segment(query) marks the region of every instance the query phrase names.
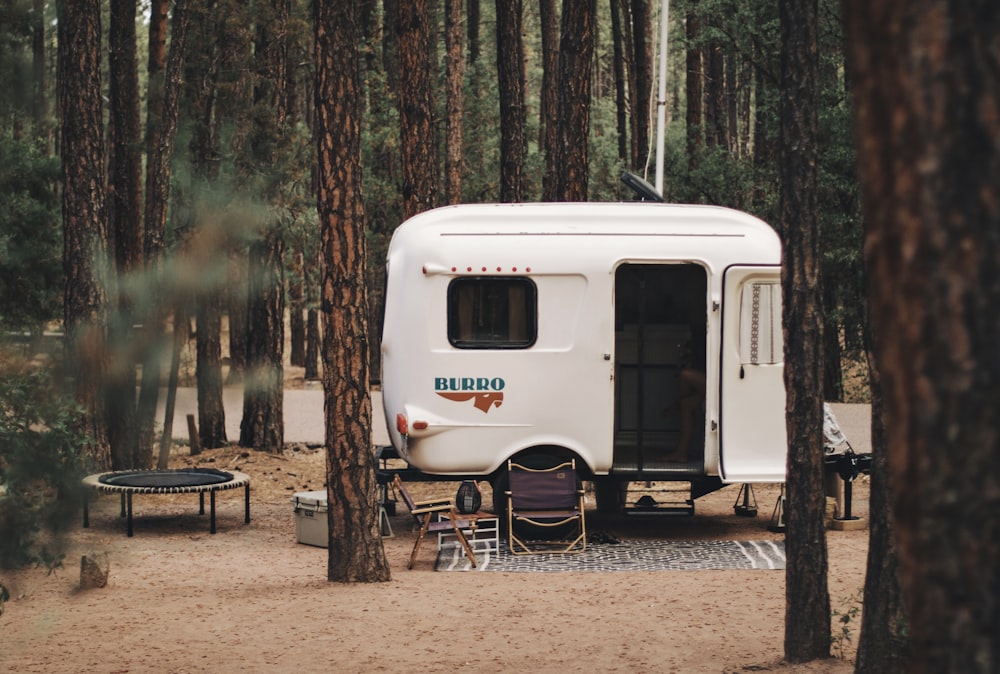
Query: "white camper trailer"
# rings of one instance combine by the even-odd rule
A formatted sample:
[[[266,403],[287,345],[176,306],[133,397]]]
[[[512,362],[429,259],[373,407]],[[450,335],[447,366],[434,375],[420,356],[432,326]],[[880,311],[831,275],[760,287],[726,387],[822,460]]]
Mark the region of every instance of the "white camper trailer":
[[[382,344],[383,406],[393,446],[412,467],[430,475],[490,479],[497,494],[505,486],[507,459],[539,463],[572,456],[597,487],[599,506],[623,505],[622,486],[634,481],[691,482],[691,500],[729,483],[784,482],[786,458],[780,280],[781,247],[774,229],[750,215],[722,207],[632,203],[455,205],[428,211],[405,222],[395,231],[387,254],[387,279]]]

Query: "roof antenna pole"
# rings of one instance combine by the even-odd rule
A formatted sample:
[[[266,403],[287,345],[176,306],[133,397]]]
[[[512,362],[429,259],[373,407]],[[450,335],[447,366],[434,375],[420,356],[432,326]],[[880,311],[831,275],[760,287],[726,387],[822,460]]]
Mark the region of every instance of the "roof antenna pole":
[[[663,0],[661,14],[659,66],[659,81],[657,103],[657,138],[655,176],[655,189],[661,196],[663,192],[663,171],[666,115],[667,69],[668,35],[669,0]]]

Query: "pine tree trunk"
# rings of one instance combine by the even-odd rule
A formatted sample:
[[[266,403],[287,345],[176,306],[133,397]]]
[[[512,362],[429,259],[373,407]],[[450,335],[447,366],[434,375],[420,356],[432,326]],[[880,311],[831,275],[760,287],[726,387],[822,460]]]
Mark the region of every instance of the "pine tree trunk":
[[[218,292],[214,288],[201,293],[198,300],[196,345],[198,402],[199,438],[202,447],[208,449],[225,446],[228,441],[226,432],[221,363],[221,325],[222,321],[221,300]]]
[[[653,51],[651,39],[652,27],[651,0],[632,0],[632,28],[631,33],[634,52],[631,60],[635,71],[634,86],[631,96],[633,152],[632,165],[637,168],[643,166],[649,149],[650,133],[650,104],[653,88]]]
[[[285,284],[283,262],[285,241],[282,224],[269,212],[250,244],[248,257],[247,370],[244,380],[244,400],[240,445],[274,453],[282,453],[284,448],[283,403],[284,391],[283,359],[284,355]],[[280,200],[277,187],[269,181],[258,181],[261,165],[275,166],[280,173],[287,141],[287,34],[289,17],[287,0],[273,0],[255,7],[257,24],[254,54],[254,112],[244,169],[247,185],[256,190],[267,204]]]
[[[818,138],[817,88],[818,78],[817,21],[815,4],[798,0],[780,0],[782,72],[780,165],[781,189],[780,225],[784,240],[784,261],[782,275],[788,461],[786,499],[786,609],[784,651],[788,662],[803,662],[829,657],[831,616],[827,580],[828,558],[826,547],[822,391],[823,353],[822,301],[819,270],[821,262],[817,215],[817,172]]]
[[[32,0],[31,25],[32,65],[32,80],[33,84],[32,101],[32,114],[37,126],[36,133],[41,134],[44,124],[48,124],[49,109],[47,83],[47,76],[45,26],[45,0]]]
[[[866,350],[870,376],[872,465],[870,470],[869,501],[869,544],[863,601],[862,623],[859,636],[856,663],[856,672],[906,672],[909,653],[908,620],[904,610],[899,575],[900,562],[894,534],[894,518],[891,511],[891,488],[888,461],[888,445],[881,379],[874,353],[875,345],[870,330],[866,330]]]
[[[112,0],[110,10],[109,47],[109,181],[109,202],[110,230],[114,244],[115,269],[119,275],[127,277],[138,272],[143,266],[140,120],[137,53],[136,48],[136,3],[132,0]],[[113,467],[117,469],[145,467],[139,464],[136,401],[135,338],[132,327],[136,322],[135,298],[123,292],[119,297],[116,317],[110,325],[111,377],[110,385],[111,407],[116,413],[109,415],[108,425]]]
[[[319,326],[319,315],[317,310],[311,308],[307,311],[306,332],[307,336],[306,343],[306,354],[304,378],[308,381],[315,381],[320,379],[319,362],[320,342],[321,338]]]
[[[823,288],[823,304],[824,322],[823,343],[824,359],[823,382],[822,388],[824,400],[829,401],[843,401],[844,391],[839,324],[833,318],[836,314],[837,297],[832,283],[826,283]]]
[[[226,10],[213,3],[192,5],[190,46],[186,58],[184,97],[185,117],[190,120],[191,136],[189,147],[193,174],[189,188],[194,210],[194,229],[188,249],[203,273],[194,292],[196,325],[196,366],[198,425],[198,444],[207,449],[225,446],[228,440],[226,430],[223,398],[221,349],[222,299],[220,287],[214,279],[216,271],[225,269],[226,234],[214,217],[203,217],[202,204],[210,202],[209,194],[216,188],[219,175],[221,151],[219,137],[222,114],[219,94],[220,64],[224,57],[218,38],[218,13]]]
[[[157,280],[160,270],[163,234],[156,231],[153,192],[156,182],[154,175],[162,166],[156,159],[162,131],[164,89],[165,85],[164,72],[166,65],[169,0],[151,0],[148,39],[146,106],[146,132],[145,143],[146,157],[145,192],[143,226],[143,243],[144,259],[154,292],[162,286]],[[156,413],[161,381],[161,350],[165,345],[163,328],[165,311],[162,307],[167,298],[152,298],[142,317],[146,345],[143,355],[140,390],[137,408],[137,453],[146,466],[152,465]]]
[[[866,231],[865,248],[878,368],[883,385],[890,490],[902,586],[912,650],[907,672],[995,672],[1000,670],[1000,509],[996,508],[1000,472],[1000,437],[995,415],[1000,394],[1000,324],[996,315],[1000,300],[1000,203],[996,198],[1000,177],[1000,117],[995,113],[1000,96],[1000,6],[993,0],[967,0],[961,3],[895,0],[877,3],[847,2],[844,7]]]
[[[158,78],[162,64],[159,46],[153,47],[154,38],[165,43],[166,17],[158,30],[163,32],[154,36],[154,26],[159,26],[159,2],[153,2],[154,18],[150,26],[150,88],[147,117],[147,160],[144,247],[147,271],[153,278],[154,292],[162,292],[161,259],[163,253],[169,194],[171,164],[177,127],[179,91],[182,77],[183,58],[188,24],[188,0],[179,0],[174,4],[169,56],[163,80],[162,98],[157,105],[153,91],[154,80]],[[173,300],[161,295],[153,298],[152,305],[144,316],[144,328],[153,348],[149,348],[144,357],[138,409],[139,438],[135,464],[142,466],[152,466],[154,438],[154,421],[160,384],[160,358],[155,347],[164,342],[162,329],[166,308]],[[154,50],[157,63],[154,68]]]
[[[397,25],[399,58],[399,76],[400,140],[402,160],[403,219],[435,207],[437,186],[434,151],[432,119],[433,111],[431,92],[430,66],[428,58],[431,33],[428,18],[429,9],[426,0],[399,1]]]
[[[304,255],[299,251],[291,256],[292,264],[288,286],[289,308],[289,322],[290,364],[294,366],[305,366],[305,344],[306,338],[305,315],[304,278]]]
[[[237,248],[230,253],[229,265],[227,306],[229,343],[229,369],[225,381],[226,385],[237,385],[244,381],[247,369],[247,323],[247,306],[249,294],[247,287],[246,269],[247,265],[245,248]]]
[[[543,77],[540,98],[540,143],[545,159],[545,169],[543,177],[543,201],[555,201],[557,197],[559,167],[558,163],[559,149],[558,93],[559,69],[559,21],[557,0],[539,0],[541,33]]]
[[[630,152],[629,139],[635,140],[634,135],[630,133],[629,128],[630,110],[626,93],[630,91],[634,92],[634,87],[628,79],[627,70],[630,74],[633,70],[630,62],[626,65],[631,56],[627,59],[625,55],[625,45],[632,43],[623,27],[623,19],[622,15],[625,11],[621,0],[611,0],[612,45],[614,82],[615,86],[616,120],[616,126],[618,133],[618,157],[622,165],[634,169],[636,165],[632,160],[634,153]]]
[[[318,204],[323,265],[321,300],[324,327],[323,366],[326,435],[329,544],[327,579],[339,582],[377,582],[390,580],[390,571],[380,536],[374,454],[371,447],[371,403],[369,390],[366,264],[366,242],[361,180],[361,101],[355,11],[353,0],[315,0],[314,9],[317,126],[316,131],[319,178]]]
[[[276,228],[269,228],[262,238],[250,245],[249,258],[247,353],[248,368],[244,380],[244,402],[239,446],[280,454],[284,448],[283,401],[284,297],[282,271],[283,239]]]
[[[468,62],[470,66],[476,63],[479,59],[480,49],[479,30],[481,14],[480,4],[480,0],[467,0],[467,18],[468,56]]]
[[[524,52],[522,38],[522,0],[496,0],[497,20],[497,62],[500,114],[500,202],[520,202],[523,198],[525,143],[525,84],[523,74]]]
[[[706,71],[705,84],[705,110],[704,117],[706,146],[712,148],[725,147],[724,71],[724,59],[722,43],[720,39],[713,39],[706,47],[704,53],[704,66]],[[712,17],[709,21],[709,27],[717,36],[720,32],[718,26],[718,19]]]
[[[697,168],[703,143],[703,84],[704,80],[703,49],[694,45],[700,37],[700,17],[697,11],[698,0],[692,0],[691,9],[687,14],[686,27],[686,36],[688,43],[686,54],[686,145],[689,171]]]
[[[464,62],[463,55],[462,0],[446,0],[445,7],[446,22],[445,33],[447,58],[446,75],[446,120],[445,202],[449,204],[456,204],[462,202],[462,176],[463,102]]]
[[[62,177],[62,211],[64,238],[66,356],[68,368],[75,384],[75,398],[83,409],[79,429],[90,437],[84,451],[97,470],[111,468],[111,455],[105,413],[105,388],[108,372],[106,335],[108,307],[108,292],[105,265],[109,255],[103,132],[101,76],[101,13],[99,0],[60,0],[57,4],[58,26],[58,105],[61,131]]]
[[[561,201],[586,201],[588,192],[589,148],[589,130],[593,57],[596,40],[596,0],[564,0],[562,11],[562,21],[559,56],[559,110],[560,138],[558,146],[557,177],[558,182],[557,199]]]

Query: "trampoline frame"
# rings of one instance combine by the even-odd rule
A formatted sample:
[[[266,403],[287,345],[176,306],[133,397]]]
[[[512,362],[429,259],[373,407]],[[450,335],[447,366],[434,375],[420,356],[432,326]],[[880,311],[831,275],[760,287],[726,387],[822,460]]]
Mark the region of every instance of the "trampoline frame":
[[[81,480],[85,488],[83,508],[83,528],[89,528],[89,496],[91,488],[99,493],[118,493],[121,498],[121,517],[127,518],[127,537],[134,536],[132,499],[133,494],[162,494],[199,493],[199,515],[205,515],[204,495],[207,491],[210,496],[210,534],[216,534],[216,492],[244,487],[245,518],[243,523],[250,524],[250,477],[244,473],[233,471],[221,471],[214,469],[188,468],[184,469],[136,470],[113,471],[90,475]],[[215,475],[223,474],[232,475],[229,480],[207,484],[189,485],[147,486],[135,486],[105,483],[101,480],[115,476],[134,475],[138,476],[169,475],[178,473],[203,473]]]

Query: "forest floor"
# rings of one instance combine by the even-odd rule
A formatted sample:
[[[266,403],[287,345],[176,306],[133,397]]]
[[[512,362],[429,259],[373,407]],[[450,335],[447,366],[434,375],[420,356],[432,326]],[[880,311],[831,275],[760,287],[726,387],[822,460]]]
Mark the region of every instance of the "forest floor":
[[[402,505],[390,520],[395,536],[382,540],[392,574],[389,583],[341,584],[326,581],[327,550],[298,543],[292,500],[294,493],[323,489],[326,459],[323,450],[303,441],[278,456],[232,446],[191,457],[186,446],[175,445],[170,466],[199,465],[244,472],[252,478],[252,522],[244,525],[242,490],[218,492],[218,533],[212,536],[193,495],[135,497],[135,537],[126,538],[116,496],[101,496],[92,503],[90,529],[73,522],[67,534],[64,567],[0,573],[11,599],[0,606],[0,661],[9,672],[206,672],[227,669],[260,672],[330,669],[349,672],[447,672],[470,666],[488,670],[637,672],[776,672],[845,673],[853,671],[869,532],[828,530],[829,581],[834,637],[832,658],[805,664],[784,664],[785,573],[779,570],[709,570],[529,573],[436,573],[433,541],[425,542],[413,571],[405,569],[415,538],[411,518]],[[757,485],[758,517],[734,516],[735,486],[698,499],[694,517],[609,517],[588,510],[588,529],[626,538],[741,540],[782,539],[768,528],[779,493],[777,485]],[[77,566],[82,555],[107,554],[109,574],[105,588],[80,590]],[[867,405],[836,406],[839,422],[856,449],[865,442]],[[855,482],[853,514],[867,518],[867,478]],[[455,493],[455,483],[426,483],[415,488],[438,495]],[[303,423],[317,424],[315,413],[302,415]]]
[[[206,672],[238,668],[250,672],[311,670],[407,672],[447,672],[470,666],[490,671],[721,672],[759,671],[842,673],[852,672],[860,614],[845,625],[834,620],[836,658],[796,665],[784,663],[785,572],[778,570],[718,570],[527,573],[436,573],[433,539],[424,543],[413,570],[405,569],[415,538],[410,517],[402,505],[391,519],[394,537],[382,539],[392,576],[387,583],[343,584],[326,582],[327,551],[298,543],[292,494],[322,488],[326,457],[321,449],[301,449],[278,456],[228,447],[192,457],[176,452],[172,467],[194,464],[244,472],[252,477],[252,522],[244,525],[242,489],[218,493],[218,532],[212,536],[193,495],[135,497],[135,536],[126,538],[116,496],[102,496],[91,506],[91,528],[70,528],[64,568],[0,574],[11,595],[0,618],[0,661],[9,672]],[[778,489],[757,486],[758,518],[734,516],[735,487],[698,499],[694,517],[602,518],[588,511],[588,528],[626,538],[749,540],[782,537],[767,530]],[[857,596],[863,585],[869,531],[829,531],[827,536],[831,609],[843,615],[860,606]],[[109,555],[109,581],[104,588],[79,590],[78,559],[95,551]],[[867,482],[860,479],[855,490],[854,514],[867,516]],[[456,484],[428,483],[418,487],[438,495],[453,493]]]

